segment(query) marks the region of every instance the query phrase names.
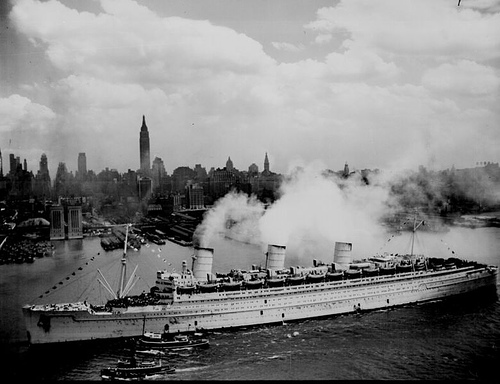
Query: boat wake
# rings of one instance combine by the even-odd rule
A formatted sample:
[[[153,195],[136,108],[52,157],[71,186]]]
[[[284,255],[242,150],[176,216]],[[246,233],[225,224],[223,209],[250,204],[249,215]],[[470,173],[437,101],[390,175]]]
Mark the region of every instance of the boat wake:
[[[206,369],[209,367],[205,366],[200,366],[198,367],[192,367],[186,368],[176,369],[176,373],[192,372]]]

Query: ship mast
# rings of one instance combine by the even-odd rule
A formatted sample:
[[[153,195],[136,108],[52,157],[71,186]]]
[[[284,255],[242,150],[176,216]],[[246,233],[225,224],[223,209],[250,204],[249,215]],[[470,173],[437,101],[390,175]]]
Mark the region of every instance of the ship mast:
[[[424,223],[423,219],[417,226],[416,222],[416,219],[417,213],[415,212],[413,223],[412,239],[411,246],[411,252],[410,256],[413,256],[414,244],[416,230]]]
[[[126,228],[126,232],[125,236],[124,245],[123,256],[121,260],[121,264],[122,264],[120,277],[119,288],[118,297],[121,298],[123,297],[125,280],[126,274],[126,255],[128,244],[128,234],[129,226],[127,223]]]

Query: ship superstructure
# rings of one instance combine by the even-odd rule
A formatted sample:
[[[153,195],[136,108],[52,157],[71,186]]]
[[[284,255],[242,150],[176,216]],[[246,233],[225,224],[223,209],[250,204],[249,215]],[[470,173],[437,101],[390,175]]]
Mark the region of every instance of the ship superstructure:
[[[26,305],[23,309],[29,341],[35,344],[140,336],[145,328],[153,332],[188,332],[229,328],[282,322],[389,307],[444,298],[485,289],[496,290],[498,268],[456,258],[442,259],[410,254],[404,255],[385,255],[354,261],[351,256],[352,243],[336,242],[332,259],[328,264],[316,258],[310,267],[294,266],[285,268],[286,246],[269,244],[264,267],[252,266],[249,270],[234,269],[225,274],[212,274],[213,248],[196,247],[190,269],[184,260],[181,272],[162,270],[157,272],[155,285],[150,293],[133,296],[118,295],[104,306],[99,307],[86,303],[75,303],[48,305]],[[125,292],[132,284],[127,284],[119,292]]]

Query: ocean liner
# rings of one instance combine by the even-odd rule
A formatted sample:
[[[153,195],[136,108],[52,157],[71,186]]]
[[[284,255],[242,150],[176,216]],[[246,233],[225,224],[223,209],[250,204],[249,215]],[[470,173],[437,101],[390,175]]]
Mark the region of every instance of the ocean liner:
[[[332,260],[327,263],[314,259],[310,267],[293,266],[285,268],[286,246],[270,244],[266,252],[265,267],[261,268],[254,265],[248,270],[233,269],[227,274],[212,274],[213,248],[195,247],[191,269],[184,260],[180,272],[163,270],[157,271],[155,286],[149,292],[136,296],[126,296],[133,284],[125,282],[126,246],[125,242],[119,293],[115,294],[110,287],[100,280],[115,297],[102,306],[84,302],[37,305],[24,305],[23,312],[29,341],[31,345],[141,336],[145,329],[152,332],[185,333],[283,322],[384,308],[445,298],[486,289],[496,293],[498,267],[455,258],[442,259],[413,254],[413,250],[408,254],[387,255],[370,257],[363,260],[352,260],[352,243],[335,242]],[[418,226],[415,221],[413,237]]]

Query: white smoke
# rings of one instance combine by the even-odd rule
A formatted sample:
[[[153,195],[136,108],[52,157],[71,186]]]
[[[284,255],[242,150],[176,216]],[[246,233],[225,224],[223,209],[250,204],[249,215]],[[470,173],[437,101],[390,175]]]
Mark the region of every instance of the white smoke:
[[[316,163],[294,168],[281,184],[279,199],[266,209],[255,197],[249,197],[244,194],[232,192],[221,199],[206,214],[203,221],[194,234],[201,247],[209,247],[214,236],[228,236],[237,240],[261,245],[264,252],[269,244],[283,245],[287,247],[287,259],[289,254],[308,263],[318,255],[320,260],[331,262],[336,241],[353,242],[353,256],[372,256],[385,239],[383,230],[379,224],[379,219],[386,210],[387,192],[381,185],[365,185],[359,177],[352,177],[346,180],[341,180],[335,175],[325,174],[323,164]]]
[[[254,196],[249,197],[245,194],[232,191],[217,201],[213,208],[207,211],[202,222],[196,229],[194,236],[195,242],[202,247],[210,247],[211,242],[215,236],[225,236],[239,241],[251,243],[257,241],[260,237],[258,222],[264,211],[264,205]]]
[[[328,176],[324,173],[324,169],[319,162],[296,168],[281,186],[281,197],[265,213],[259,223],[263,246],[269,243],[287,246],[287,254],[294,253],[301,259],[307,255],[309,260],[318,255],[326,255],[319,258],[326,262],[330,261],[336,241],[353,242],[353,255],[363,250],[383,242],[382,230],[379,224],[379,219],[386,208],[384,204],[388,195],[385,189],[380,186],[362,184],[359,177],[352,177],[346,180],[341,180],[335,175]]]

